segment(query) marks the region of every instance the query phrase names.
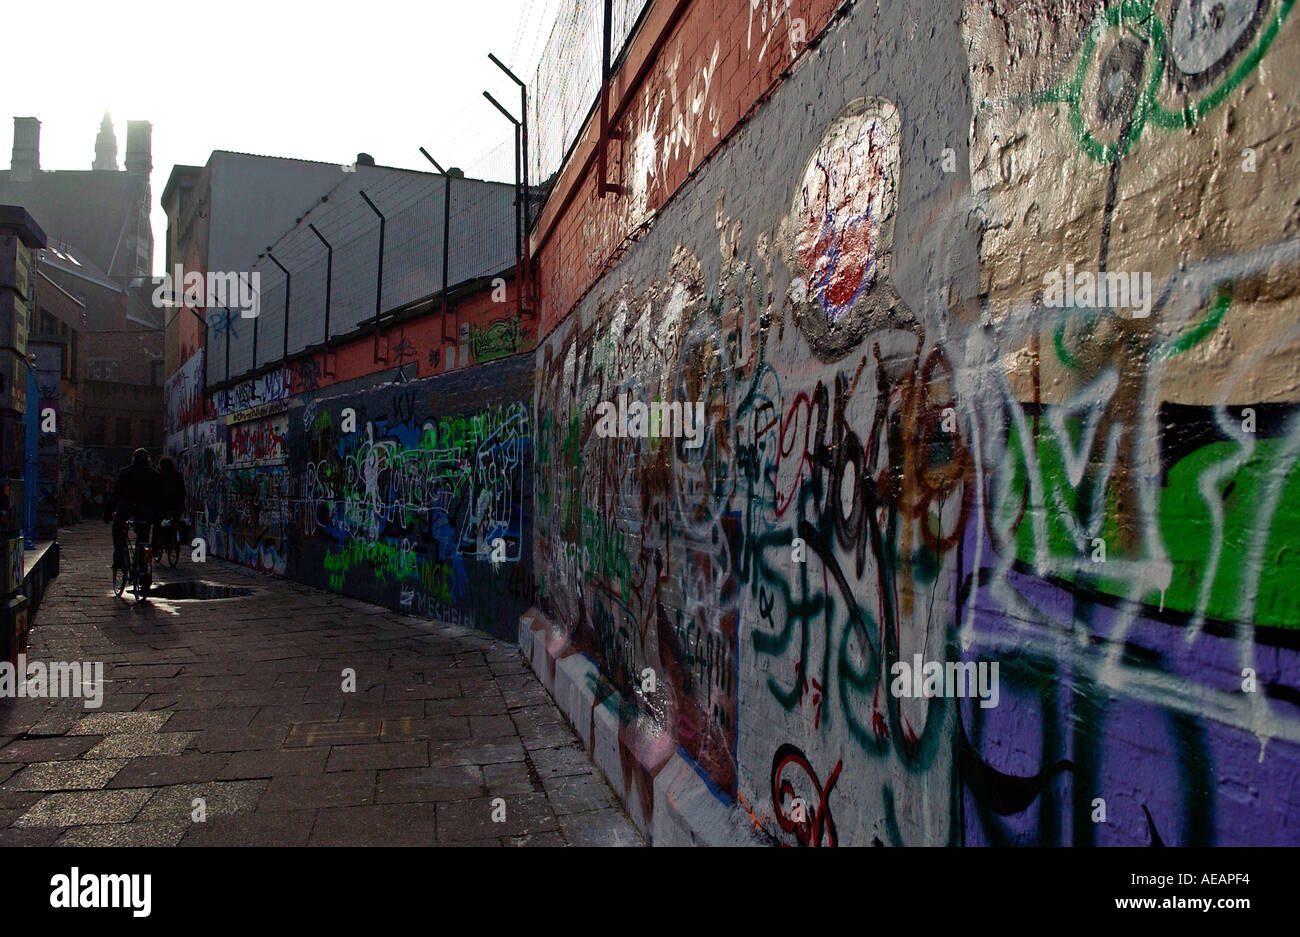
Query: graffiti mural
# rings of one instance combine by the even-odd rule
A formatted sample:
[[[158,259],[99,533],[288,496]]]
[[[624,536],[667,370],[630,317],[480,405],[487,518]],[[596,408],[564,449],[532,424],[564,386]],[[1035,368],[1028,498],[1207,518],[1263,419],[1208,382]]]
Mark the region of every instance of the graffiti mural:
[[[528,358],[515,358],[493,365],[492,374],[452,375],[381,388],[367,394],[315,400],[291,411],[288,418],[292,562],[289,574],[304,581],[422,616],[468,623],[497,634],[507,634],[526,605],[513,582],[532,568],[525,546],[531,535],[531,412],[518,398],[527,391]],[[356,426],[346,422],[344,409],[352,410]]]
[[[500,319],[482,328],[475,326],[470,328],[469,339],[470,348],[476,362],[481,363],[512,355],[522,350],[522,337],[519,321],[514,319]]]
[[[550,609],[603,666],[612,690],[643,703],[643,713],[628,713],[630,744],[659,746],[661,763],[676,745],[693,759],[723,799],[767,800],[760,791],[746,791],[736,728],[751,693],[765,723],[787,723],[793,734],[851,741],[856,758],[918,770],[952,771],[952,712],[930,701],[896,700],[886,692],[890,664],[921,651],[943,653],[950,634],[935,598],[955,594],[952,558],[968,517],[970,461],[965,441],[940,429],[941,409],[952,404],[952,367],[898,304],[862,350],[814,375],[795,363],[811,351],[798,327],[764,327],[778,252],[760,237],[754,260],[725,262],[717,288],[705,289],[699,258],[678,250],[668,279],[637,295],[622,291],[606,301],[589,331],[552,345],[539,373],[538,510],[539,560],[548,575]],[[622,390],[656,399],[704,400],[707,442],[697,451],[660,440],[600,439],[593,431],[596,402]],[[738,231],[719,200],[716,229],[730,258]],[[782,314],[794,319],[807,293],[804,283],[790,282]],[[668,676],[655,694],[636,691],[645,669]],[[633,728],[643,715],[663,730],[640,739]],[[863,763],[826,752],[845,772]],[[888,244],[881,243],[879,278],[886,279]],[[788,832],[798,825],[780,813],[774,822]],[[868,315],[846,301],[848,316]]]
[[[974,720],[962,742],[976,780],[968,788],[967,834],[1001,842],[1149,843],[1296,842],[1298,831],[1276,824],[1282,776],[1294,769],[1299,730],[1295,691],[1297,535],[1291,521],[1298,484],[1295,397],[1283,375],[1300,348],[1294,313],[1297,250],[1284,182],[1268,173],[1268,139],[1296,135],[1249,86],[1263,80],[1269,97],[1296,95],[1294,54],[1270,50],[1295,43],[1290,3],[1261,0],[1213,6],[1177,1],[1075,9],[1061,18],[1034,4],[998,24],[973,3],[964,14],[976,110],[970,161],[973,194],[985,216],[979,262],[1003,367],[995,380],[968,380],[962,388],[982,439],[987,521],[972,544],[961,642],[996,653],[1018,649],[1014,683],[1022,712],[1036,713],[1012,732],[1003,713]],[[1144,315],[1104,301],[1051,309],[1043,294],[1043,274],[1070,264],[1101,276],[1140,271],[1155,284]],[[984,64],[1039,28],[1047,28],[1049,70],[1012,67],[992,81]],[[999,810],[995,787],[1034,773],[1046,800],[1035,810]],[[1109,787],[1122,807],[1126,824],[1094,822],[1090,792]],[[1246,810],[1215,777],[1249,778],[1259,803]],[[1072,180],[1068,199],[1047,183],[1049,163]],[[1153,727],[1139,749],[1121,727],[1136,724]],[[1065,694],[1053,678],[1064,674],[1092,692]],[[1059,642],[1053,635],[1092,634],[1097,643]],[[1026,752],[1039,753],[1030,771],[1010,763]],[[1192,211],[1183,185],[1205,192]]]
[[[293,375],[288,368],[277,368],[256,377],[236,383],[233,387],[216,392],[212,398],[215,415],[226,416],[239,413],[242,418],[248,418],[248,411],[253,408],[281,404],[289,397]]]
[[[857,6],[823,38],[827,52],[795,72],[715,161],[708,163],[537,349],[536,565],[548,585],[539,607],[599,668],[598,702],[617,700],[626,797],[651,816],[655,773],[680,754],[721,802],[774,841],[795,845],[1300,843],[1290,792],[1300,757],[1300,416],[1293,375],[1300,344],[1296,193],[1282,156],[1300,142],[1298,30],[1288,3],[1026,3],[1009,12],[977,2],[904,56],[862,41],[907,25]],[[703,402],[705,445],[597,433],[598,404],[624,393],[635,399]],[[935,114],[932,87],[915,91],[919,62],[949,61],[969,106]],[[894,677],[913,663],[972,676],[966,691],[898,692]],[[1055,304],[1048,283],[1082,271],[1108,287]],[[826,90],[863,85],[863,64],[839,50],[872,49],[866,97]],[[974,675],[993,673],[997,690],[976,699]],[[1150,281],[1147,303],[1116,289]]]
[[[913,322],[886,275],[891,245],[899,158],[899,118],[896,106],[882,99],[854,101],[832,124],[808,162],[791,208],[787,263],[801,272],[794,282],[795,318],[819,355],[833,361],[858,345],[867,333]]]
[[[291,399],[278,379],[248,383],[215,409],[245,404],[222,418],[192,423],[168,437],[167,450],[184,473],[194,529],[212,554],[267,572],[286,576],[424,617],[470,625],[500,635],[512,634],[518,616],[538,594],[531,572],[532,417],[527,398],[532,360],[517,356],[475,370],[330,397],[304,394]]]
[[[205,371],[204,352],[201,348],[197,353],[190,357],[167,381],[164,388],[165,413],[164,420],[164,431],[169,436],[186,426],[213,417],[211,399],[204,392]]]
[[[236,465],[260,464],[270,462],[280,463],[284,460],[288,428],[288,415],[281,415],[231,424],[229,435],[229,452],[232,463]]]

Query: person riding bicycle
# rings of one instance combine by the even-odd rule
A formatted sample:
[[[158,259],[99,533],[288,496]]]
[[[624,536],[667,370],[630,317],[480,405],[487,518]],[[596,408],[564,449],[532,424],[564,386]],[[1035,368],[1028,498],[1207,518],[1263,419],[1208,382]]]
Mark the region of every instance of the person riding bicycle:
[[[114,549],[113,566],[115,570],[121,567],[120,559],[126,554],[126,523],[134,519],[139,542],[145,546],[149,545],[152,524],[158,519],[161,502],[161,482],[159,474],[152,466],[148,451],[140,447],[134,452],[132,464],[121,470],[112,493],[105,504],[103,518],[105,524],[112,522]]]
[[[160,511],[159,521],[170,520],[172,525],[169,538],[175,539],[179,537],[181,523],[186,507],[186,493],[184,479],[171,457],[163,457],[158,462]],[[159,544],[159,549],[171,544]]]

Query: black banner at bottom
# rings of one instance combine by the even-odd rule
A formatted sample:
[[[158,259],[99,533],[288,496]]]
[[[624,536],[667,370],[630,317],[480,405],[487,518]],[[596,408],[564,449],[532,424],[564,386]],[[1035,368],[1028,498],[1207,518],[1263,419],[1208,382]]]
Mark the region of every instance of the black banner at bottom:
[[[697,902],[702,912],[732,906],[737,897],[763,915],[806,914],[813,907],[875,900],[940,914],[974,906],[1014,914],[1050,909],[1058,919],[1203,915],[1218,922],[1262,911],[1276,914],[1291,904],[1282,897],[1288,856],[1278,850],[1248,849],[1191,850],[944,849],[780,850],[553,850],[542,856],[529,849],[506,856],[494,849],[91,849],[24,848],[5,850],[5,904],[11,920],[27,923],[37,916],[92,929],[99,923],[128,928],[156,925],[242,923],[270,914],[299,925],[336,927],[438,908],[445,913],[482,915],[484,924],[543,913],[590,927],[608,913],[610,923],[672,906],[674,916]],[[562,910],[568,901],[581,901],[586,912],[578,919]]]

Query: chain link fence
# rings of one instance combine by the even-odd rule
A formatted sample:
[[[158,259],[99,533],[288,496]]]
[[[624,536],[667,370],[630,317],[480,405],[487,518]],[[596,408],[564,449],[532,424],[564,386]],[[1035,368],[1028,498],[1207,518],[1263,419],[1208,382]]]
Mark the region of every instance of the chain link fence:
[[[542,54],[530,90],[530,178],[542,183],[558,170],[598,99],[602,78],[603,29],[605,0],[565,0]],[[611,60],[616,63],[651,0],[613,0],[611,11]]]
[[[440,175],[362,165],[342,176],[340,183],[271,247],[271,254],[289,273],[289,278],[265,255],[250,268],[260,279],[259,315],[244,319],[238,309],[211,311],[208,318],[208,385],[239,378],[276,361],[354,332],[375,318],[377,308],[382,315],[439,292],[442,288],[444,180]],[[451,178],[447,279],[449,290],[468,280],[497,275],[512,268],[515,262],[514,184]],[[361,196],[362,191],[383,215],[382,285],[380,281],[380,218]],[[330,281],[328,303],[326,292],[327,269]]]

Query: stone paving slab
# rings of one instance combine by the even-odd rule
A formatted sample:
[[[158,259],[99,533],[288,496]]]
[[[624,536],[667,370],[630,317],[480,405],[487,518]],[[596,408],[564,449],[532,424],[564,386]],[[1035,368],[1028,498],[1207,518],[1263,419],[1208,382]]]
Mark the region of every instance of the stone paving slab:
[[[50,761],[76,758],[93,748],[102,740],[102,736],[92,735],[83,736],[63,736],[47,738],[17,739],[0,749],[0,763],[12,763],[27,764],[40,761]]]
[[[559,818],[562,831],[568,844],[581,846],[627,846],[642,845],[642,840],[622,809],[612,807],[602,810],[565,815]]]
[[[127,823],[123,824],[105,824],[90,826],[72,827],[63,832],[53,843],[57,846],[106,846],[159,847],[177,845],[186,833],[186,825],[178,823]]]
[[[476,798],[487,795],[487,785],[483,768],[475,765],[457,765],[453,766],[406,768],[379,771],[377,798],[380,803],[419,802],[427,801],[431,793],[435,801],[451,801]]]
[[[205,823],[191,825],[180,844],[184,846],[304,846],[308,844],[318,814],[317,810],[291,810],[272,813],[238,814],[210,819]]]
[[[422,620],[215,560],[156,571],[159,582],[194,580],[252,588],[251,596],[211,601],[152,600],[142,606],[114,597],[108,587],[109,530],[85,522],[61,531],[61,572],[46,595],[30,638],[29,660],[103,662],[105,675],[103,706],[89,711],[80,699],[0,699],[0,845],[442,845],[541,846],[643,844],[640,837],[539,682],[512,645],[468,629]],[[356,675],[352,693],[345,687],[344,672]]]
[[[559,829],[559,819],[551,808],[544,794],[531,793],[502,797],[478,798],[437,804],[439,843],[476,841],[503,836],[515,836]]]
[[[437,844],[437,816],[441,806],[435,803],[411,803],[407,804],[372,804],[322,809],[319,813],[309,841],[311,845],[347,845],[359,842],[379,842],[395,846],[431,846]]]
[[[61,828],[91,824],[128,822],[135,816],[154,792],[147,790],[133,789],[128,790],[70,791],[53,792],[38,801],[12,824],[16,828],[40,826]]]
[[[12,790],[30,790],[47,791],[97,789],[105,787],[128,763],[126,759],[73,760],[33,763],[24,767],[5,782],[6,787]]]

